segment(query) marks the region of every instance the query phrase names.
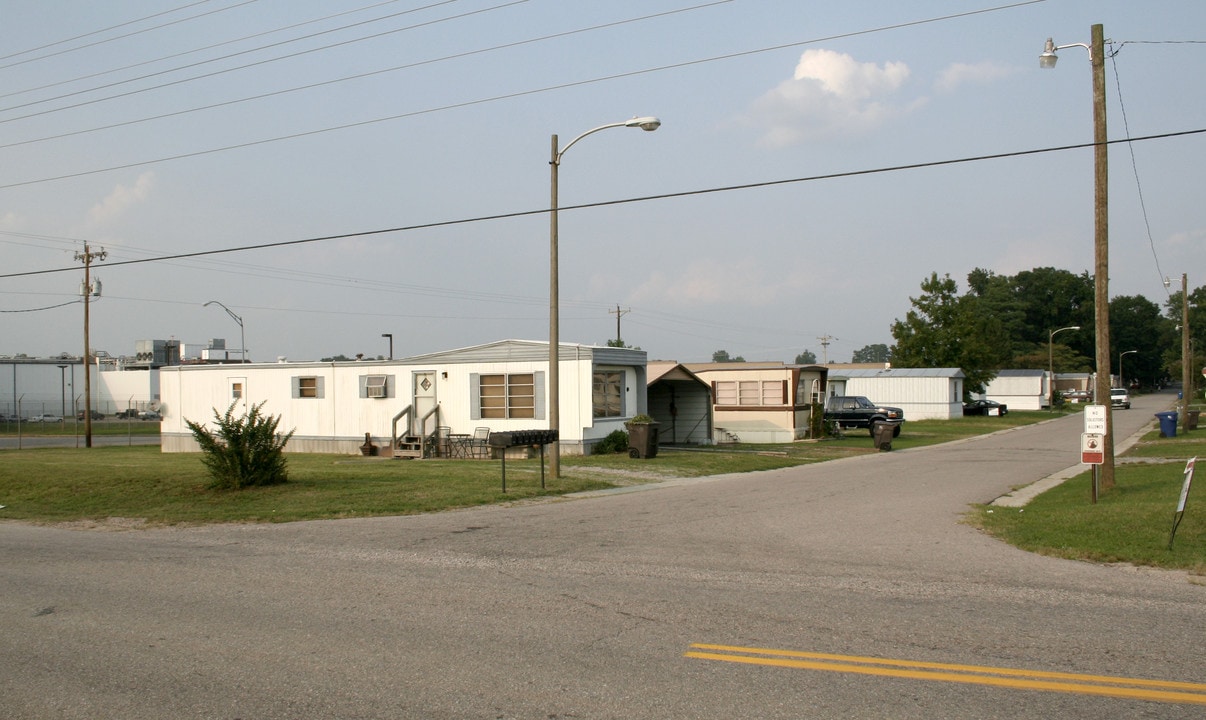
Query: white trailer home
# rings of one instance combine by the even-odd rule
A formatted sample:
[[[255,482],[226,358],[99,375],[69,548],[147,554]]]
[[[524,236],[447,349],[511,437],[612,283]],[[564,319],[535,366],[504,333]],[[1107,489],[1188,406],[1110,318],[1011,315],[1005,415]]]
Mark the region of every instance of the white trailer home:
[[[962,418],[962,403],[964,372],[957,368],[912,369],[906,368],[858,369],[839,369],[835,367],[830,369],[826,396],[858,395],[867,397],[874,403],[899,407],[904,411],[906,420]]]
[[[400,456],[398,438],[431,438],[438,430],[455,435],[471,435],[481,427],[494,431],[546,429],[548,425],[547,393],[548,342],[508,340],[495,343],[394,360],[330,362],[290,362],[231,365],[186,365],[161,368],[162,451],[183,452],[199,450],[185,421],[212,423],[215,410],[221,413],[236,402],[236,414],[262,402],[264,414],[280,417],[281,432],[295,431],[287,449],[296,452],[358,453],[367,440],[382,453]],[[633,349],[560,344],[560,445],[562,454],[580,454],[638,413],[646,412],[646,353]]]
[[[1010,410],[1039,410],[1048,406],[1049,376],[1047,370],[1022,370],[1000,370],[995,378],[987,383],[982,397],[1005,405]]]

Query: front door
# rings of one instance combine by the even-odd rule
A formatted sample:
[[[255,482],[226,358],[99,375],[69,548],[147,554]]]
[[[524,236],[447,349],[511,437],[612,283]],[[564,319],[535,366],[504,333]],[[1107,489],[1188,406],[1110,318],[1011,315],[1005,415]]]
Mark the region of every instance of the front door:
[[[412,373],[412,391],[414,414],[412,421],[412,434],[425,435],[435,431],[437,420],[434,416],[424,421],[425,416],[437,406],[436,385],[436,373],[431,371]]]

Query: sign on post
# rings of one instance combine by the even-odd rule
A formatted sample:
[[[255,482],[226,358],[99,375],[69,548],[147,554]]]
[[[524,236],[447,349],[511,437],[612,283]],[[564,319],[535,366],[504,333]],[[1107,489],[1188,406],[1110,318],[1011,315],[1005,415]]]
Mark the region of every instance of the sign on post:
[[[1168,548],[1172,550],[1176,531],[1184,513],[1193,478],[1196,456],[1188,460],[1184,472],[1184,478],[1183,485],[1176,510],[1174,514],[1174,520]]]
[[[1086,464],[1100,465],[1104,463],[1104,435],[1097,433],[1086,433],[1081,434],[1081,463]]]
[[[1107,420],[1106,409],[1105,405],[1089,405],[1085,407],[1084,416],[1084,433],[1103,435],[1106,433]]]

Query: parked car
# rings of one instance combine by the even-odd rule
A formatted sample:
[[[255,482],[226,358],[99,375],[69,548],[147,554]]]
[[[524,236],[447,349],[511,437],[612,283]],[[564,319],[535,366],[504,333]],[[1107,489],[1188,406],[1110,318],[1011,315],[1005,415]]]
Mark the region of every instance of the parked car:
[[[138,418],[139,414],[139,410],[130,409],[120,411],[115,414],[115,418],[120,419],[134,419]]]
[[[1130,409],[1131,405],[1127,388],[1111,388],[1111,403],[1112,407],[1121,407],[1125,409]]]
[[[151,410],[147,411],[142,411],[138,413],[138,417],[140,420],[151,421],[159,421],[163,419],[159,412]]]
[[[41,414],[29,418],[27,422],[34,423],[55,423],[62,422],[63,418],[53,414]]]
[[[896,407],[876,405],[864,396],[833,396],[828,399],[824,412],[824,420],[831,421],[844,428],[855,427],[867,428],[874,437],[876,422],[888,422],[893,424],[893,437],[899,437],[901,430],[901,425],[905,420],[903,410]]]
[[[991,400],[984,399],[968,402],[963,405],[963,416],[1002,416],[1008,413],[1007,405]]]
[[[94,420],[100,420],[104,419],[105,415],[97,411],[93,410],[91,413],[91,418]],[[85,411],[82,410],[77,412],[76,419],[81,421],[85,419]]]

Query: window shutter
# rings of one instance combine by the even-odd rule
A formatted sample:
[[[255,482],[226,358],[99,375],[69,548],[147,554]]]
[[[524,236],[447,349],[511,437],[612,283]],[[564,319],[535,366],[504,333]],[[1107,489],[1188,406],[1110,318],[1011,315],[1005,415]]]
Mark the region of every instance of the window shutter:
[[[293,376],[291,379],[291,397],[296,399],[300,397],[300,376]]]
[[[368,376],[362,375],[358,377],[359,398],[367,398],[367,384]]]
[[[534,402],[534,406],[535,419],[546,419],[545,405],[546,399],[544,380],[545,373],[542,370],[534,373],[534,391],[535,397]]]
[[[320,399],[324,397],[324,384],[325,378],[322,376],[318,376],[316,379],[316,392],[315,397]]]
[[[480,373],[470,373],[470,389],[471,419],[476,420],[481,420],[481,406],[480,377]]]
[[[622,371],[620,374],[620,417],[627,417],[627,397],[628,393],[627,390],[628,376],[627,371]]]
[[[782,380],[782,403],[790,407],[793,405],[792,400],[789,394],[789,385],[787,380]]]

